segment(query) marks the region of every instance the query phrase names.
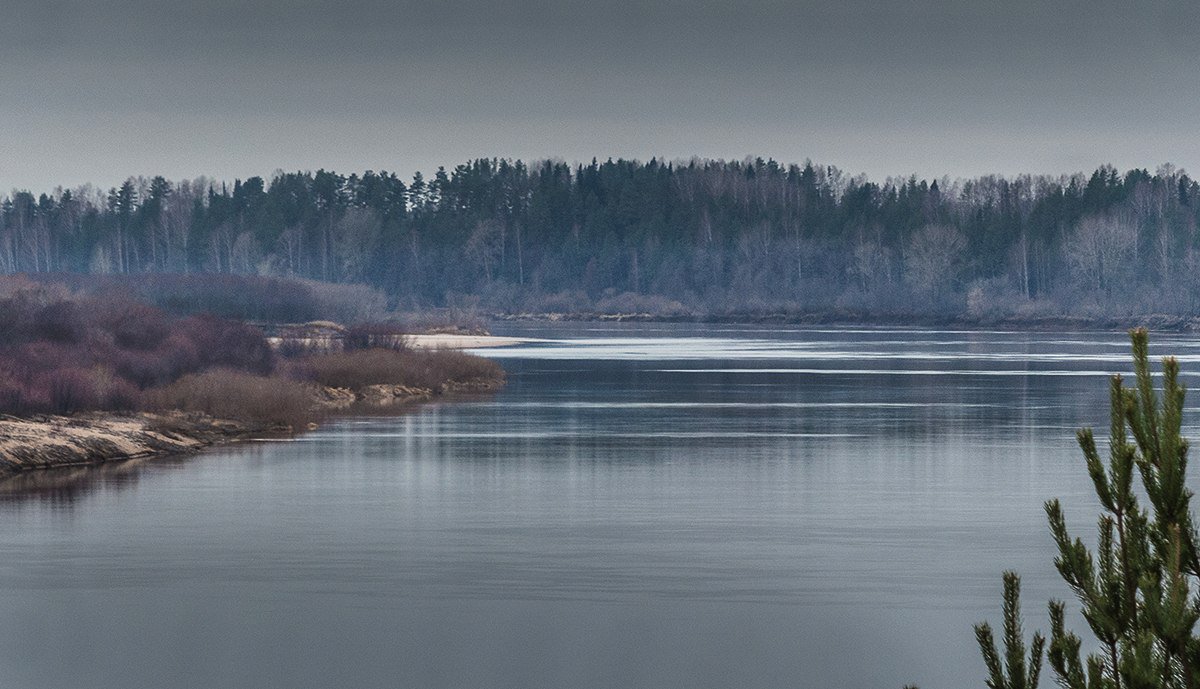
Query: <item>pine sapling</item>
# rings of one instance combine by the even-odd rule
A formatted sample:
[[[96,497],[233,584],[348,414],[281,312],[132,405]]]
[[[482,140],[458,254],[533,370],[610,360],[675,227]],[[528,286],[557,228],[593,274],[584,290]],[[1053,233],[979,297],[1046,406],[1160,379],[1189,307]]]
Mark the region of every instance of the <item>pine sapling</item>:
[[[1014,572],[1008,571],[1003,574],[1004,659],[1003,664],[994,639],[992,628],[987,622],[976,625],[975,632],[989,675],[987,682],[988,689],[1037,689],[1045,641],[1040,633],[1034,632],[1027,661],[1020,614],[1020,577]]]
[[[1097,651],[1083,656],[1083,640],[1065,627],[1065,603],[1050,601],[1051,632],[1046,657],[1059,685],[1065,689],[1200,689],[1200,643],[1195,630],[1200,615],[1198,542],[1186,480],[1188,442],[1181,435],[1185,390],[1179,382],[1179,364],[1171,357],[1163,360],[1161,396],[1156,390],[1149,364],[1147,331],[1140,329],[1131,332],[1136,385],[1128,389],[1119,375],[1112,378],[1108,462],[1102,461],[1092,430],[1080,430],[1077,439],[1103,512],[1098,521],[1098,535],[1095,550],[1070,535],[1059,500],[1047,501],[1045,509],[1057,550],[1055,566],[1080,603],[1082,615],[1098,644]],[[993,689],[1016,687],[1013,670],[1024,667],[1010,660],[1005,676],[987,624],[975,628]],[[1004,608],[1007,646],[1018,593],[1015,575],[1006,572]],[[1132,486],[1135,467],[1149,506],[1143,509]],[[1028,667],[1040,664],[1041,645],[1036,634]],[[1019,643],[1019,625],[1012,639]],[[1009,648],[1010,659],[1019,648]]]

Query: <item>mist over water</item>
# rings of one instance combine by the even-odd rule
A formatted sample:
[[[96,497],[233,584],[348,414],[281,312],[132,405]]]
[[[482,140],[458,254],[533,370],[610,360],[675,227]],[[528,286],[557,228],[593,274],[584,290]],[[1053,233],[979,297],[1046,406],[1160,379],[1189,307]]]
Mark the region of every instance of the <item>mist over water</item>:
[[[919,686],[946,689],[983,683],[971,624],[999,618],[1001,569],[1023,573],[1026,629],[1046,628],[1045,599],[1071,597],[1052,568],[1053,550],[1040,505],[1047,497],[1063,497],[1071,527],[1090,536],[1097,508],[1072,434],[1081,425],[1107,426],[1107,373],[1128,370],[1128,344],[1124,334],[967,331],[574,325],[508,328],[547,341],[482,352],[509,370],[509,387],[494,396],[432,403],[405,417],[343,419],[291,442],[254,443],[186,458],[19,477],[0,485],[0,685],[18,687],[789,687],[838,688]],[[1200,373],[1195,340],[1155,335],[1152,353],[1180,353],[1186,374]],[[1198,435],[1193,411],[1185,432]]]

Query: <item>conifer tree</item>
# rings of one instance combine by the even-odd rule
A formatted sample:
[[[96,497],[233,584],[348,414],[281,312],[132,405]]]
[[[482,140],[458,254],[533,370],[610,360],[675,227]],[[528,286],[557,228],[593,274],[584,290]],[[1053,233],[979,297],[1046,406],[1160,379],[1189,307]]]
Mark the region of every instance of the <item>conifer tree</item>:
[[[994,640],[991,626],[985,622],[975,626],[975,632],[989,675],[987,682],[988,689],[1037,689],[1041,668],[1045,638],[1039,633],[1034,633],[1027,662],[1023,637],[1019,598],[1020,594],[1020,577],[1014,572],[1008,571],[1003,574],[1004,588],[1003,613],[1004,621],[1004,640],[1005,652],[1003,664]]]
[[[1077,435],[1092,483],[1103,509],[1095,550],[1069,534],[1059,500],[1047,501],[1045,508],[1058,552],[1055,565],[1078,599],[1084,617],[1100,648],[1084,657],[1081,638],[1065,628],[1065,603],[1053,600],[1049,606],[1051,626],[1047,658],[1059,685],[1066,689],[1197,689],[1200,685],[1200,642],[1194,629],[1200,616],[1200,564],[1197,553],[1198,537],[1189,506],[1192,493],[1185,484],[1188,444],[1180,435],[1185,391],[1179,380],[1179,363],[1172,357],[1163,359],[1161,396],[1156,391],[1148,360],[1146,330],[1131,331],[1136,385],[1127,388],[1119,375],[1111,380],[1111,416],[1107,462],[1101,458],[1092,429],[1082,429]],[[1018,612],[1019,579],[1006,572],[1004,609],[1007,676],[1001,671],[999,656],[986,623],[975,628],[993,689],[1035,689],[1042,642],[1035,634],[1026,679],[1022,680],[1023,653]],[[1133,485],[1135,468],[1149,506],[1143,508]]]

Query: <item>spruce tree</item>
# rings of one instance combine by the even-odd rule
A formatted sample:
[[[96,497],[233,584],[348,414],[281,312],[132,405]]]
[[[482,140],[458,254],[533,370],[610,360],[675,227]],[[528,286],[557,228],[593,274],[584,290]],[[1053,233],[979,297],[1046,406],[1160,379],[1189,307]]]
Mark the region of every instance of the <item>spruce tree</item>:
[[[1119,375],[1111,379],[1111,414],[1107,461],[1101,458],[1092,429],[1082,429],[1077,436],[1093,485],[1102,507],[1095,550],[1069,534],[1059,500],[1047,501],[1045,509],[1058,552],[1054,565],[1078,598],[1084,618],[1100,647],[1084,657],[1081,638],[1065,628],[1065,603],[1053,600],[1049,606],[1051,625],[1047,659],[1059,685],[1066,689],[1195,689],[1200,687],[1200,642],[1194,629],[1200,616],[1200,562],[1197,555],[1198,537],[1190,510],[1191,491],[1185,486],[1188,444],[1181,436],[1184,395],[1175,358],[1163,359],[1161,396],[1156,390],[1148,359],[1146,330],[1131,331],[1136,385],[1127,388]],[[1019,617],[1019,581],[1014,573],[1006,573],[1004,606],[1007,673],[1003,671],[988,624],[975,628],[993,689],[1035,689],[1041,658],[1041,638],[1035,634],[1026,675]],[[1143,507],[1133,485],[1135,468],[1149,506]]]

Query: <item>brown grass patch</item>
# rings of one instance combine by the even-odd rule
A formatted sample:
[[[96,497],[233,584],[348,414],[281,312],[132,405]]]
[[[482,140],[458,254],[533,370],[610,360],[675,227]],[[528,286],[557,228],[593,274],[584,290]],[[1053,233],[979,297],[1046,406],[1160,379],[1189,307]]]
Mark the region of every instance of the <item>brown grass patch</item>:
[[[218,418],[238,420],[269,426],[287,426],[297,431],[316,418],[315,393],[311,386],[300,381],[279,377],[267,377],[226,369],[220,369],[185,376],[167,386],[145,392],[147,406],[152,409],[200,412]]]
[[[439,391],[452,384],[480,381],[497,383],[503,380],[504,374],[500,366],[489,360],[460,352],[442,351],[397,351],[381,349],[367,349],[306,357],[288,363],[289,373],[295,378],[326,386],[360,390],[371,385],[395,385]]]

